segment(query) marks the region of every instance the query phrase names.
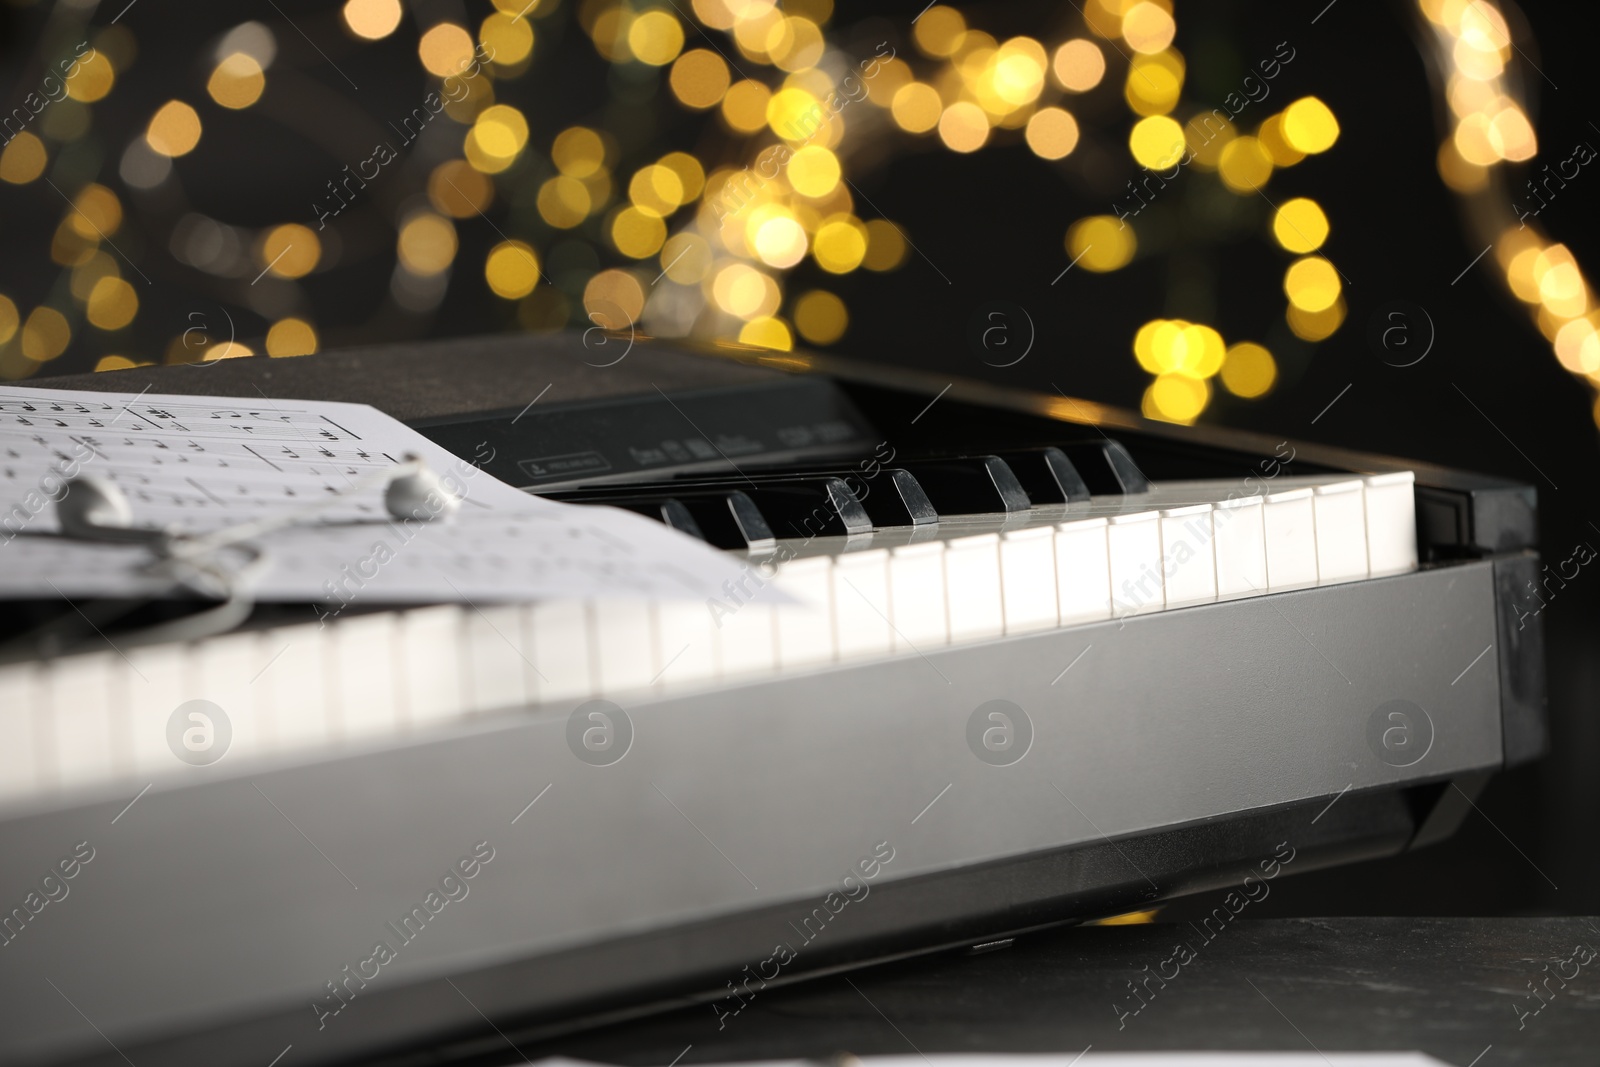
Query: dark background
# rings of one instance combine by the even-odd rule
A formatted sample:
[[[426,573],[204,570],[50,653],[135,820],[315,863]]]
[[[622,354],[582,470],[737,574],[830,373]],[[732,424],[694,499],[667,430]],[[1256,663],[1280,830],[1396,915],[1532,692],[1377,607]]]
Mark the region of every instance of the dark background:
[[[1486,242],[1465,230],[1459,204],[1433,169],[1441,129],[1411,6],[1343,0],[1287,4],[1177,1],[1178,46],[1190,62],[1184,101],[1215,104],[1283,40],[1297,50],[1267,100],[1244,114],[1251,125],[1299,95],[1318,94],[1338,115],[1343,132],[1335,149],[1273,176],[1271,197],[1314,196],[1333,222],[1326,253],[1348,278],[1346,325],[1319,345],[1297,343],[1283,327],[1282,253],[1265,237],[1271,206],[1219,192],[1214,178],[1184,174],[1139,221],[1141,257],[1116,274],[1067,273],[1062,237],[1072,219],[1105,211],[1135,170],[1122,145],[1128,123],[1114,56],[1109,90],[1075,103],[1086,137],[1066,166],[1044,164],[1016,142],[960,157],[927,140],[891,133],[847,163],[862,217],[890,216],[919,249],[895,272],[828,277],[808,262],[792,272],[787,293],[826,283],[850,305],[851,329],[833,350],[854,357],[1081,396],[1136,409],[1147,381],[1128,344],[1138,324],[1160,315],[1202,318],[1233,339],[1261,339],[1280,360],[1278,386],[1257,402],[1217,395],[1202,421],[1497,473],[1538,486],[1545,560],[1566,560],[1580,541],[1600,545],[1600,507],[1595,506],[1597,445],[1590,387],[1567,373],[1498,278],[1492,254],[1467,269]],[[147,275],[137,324],[115,338],[85,332],[43,374],[86,371],[106,352],[159,361],[194,313],[226,307],[253,348],[272,319],[293,311],[315,321],[324,346],[519,329],[515,307],[486,290],[480,264],[502,231],[538,247],[559,287],[576,293],[595,268],[624,264],[589,231],[561,239],[538,221],[531,197],[551,168],[542,155],[554,133],[576,121],[612,131],[623,148],[619,176],[673,148],[693,149],[703,160],[730,159],[736,143],[706,116],[685,112],[647,80],[609,70],[577,27],[572,4],[537,22],[539,41],[530,73],[496,88],[534,124],[527,157],[501,178],[490,220],[458,221],[461,251],[444,301],[431,313],[406,313],[387,299],[396,220],[444,149],[424,143],[338,224],[339,264],[271,297],[181,266],[165,248],[171,225],[190,209],[245,227],[307,220],[326,180],[370,153],[366,131],[406,112],[429,86],[415,60],[416,29],[446,18],[475,27],[488,3],[416,3],[393,38],[359,46],[340,30],[337,3],[227,4],[142,0],[120,19],[137,41],[137,58],[94,112],[76,167],[116,189],[128,215],[116,243]],[[1600,910],[1600,858],[1593,845],[1600,786],[1594,647],[1600,576],[1586,567],[1545,610],[1553,744],[1545,761],[1496,777],[1454,839],[1414,855],[1294,879],[1260,914],[1592,914]],[[1570,5],[1528,3],[1518,65],[1542,147],[1530,170],[1567,157],[1578,141],[1600,145],[1590,112],[1597,84],[1591,46]],[[46,300],[59,272],[46,255],[64,205],[43,181],[0,188],[0,289],[25,309]],[[122,149],[161,103],[177,95],[196,105],[207,127],[199,150],[177,162],[178,179],[151,196],[123,189],[114,174]],[[274,28],[280,50],[261,105],[227,114],[204,95],[215,39],[250,16]],[[38,81],[40,40],[63,33],[61,9],[0,6],[0,86],[7,109]],[[1038,332],[1028,359],[1003,370],[985,365],[964,341],[974,316],[997,299],[1025,308]],[[1367,325],[1396,299],[1424,308],[1438,335],[1427,359],[1409,368],[1387,366],[1368,343]],[[1070,5],[1010,3],[960,6],[970,22],[1000,37],[1026,32],[1050,43],[1082,29]],[[866,56],[885,38],[910,55],[907,28],[916,4],[854,3],[836,13],[828,36]],[[1597,262],[1594,177],[1582,172],[1537,221],[1589,266]],[[355,90],[307,42],[308,36],[362,88]],[[91,16],[102,27],[124,4],[118,0]]]

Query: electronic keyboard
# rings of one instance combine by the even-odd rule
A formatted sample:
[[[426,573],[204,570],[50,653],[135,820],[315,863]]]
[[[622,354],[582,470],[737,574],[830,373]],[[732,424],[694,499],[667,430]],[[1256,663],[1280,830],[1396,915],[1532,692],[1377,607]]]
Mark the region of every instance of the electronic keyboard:
[[[767,986],[874,961],[1141,909],[1171,897],[1400,852],[1449,835],[1490,773],[1538,757],[1546,744],[1534,489],[1461,472],[1212,428],[1163,426],[1089,401],[784,353],[635,344],[615,366],[591,367],[583,336],[487,338],[51,379],[48,386],[373,403],[504,481],[559,500],[635,510],[735,555],[742,575],[707,600],[263,607],[238,631],[196,642],[119,648],[119,629],[68,628],[94,604],[14,604],[0,692],[0,1062],[44,1065],[269,1065],[510,1061],[520,1040],[673,1004],[702,1003],[708,1042]]]

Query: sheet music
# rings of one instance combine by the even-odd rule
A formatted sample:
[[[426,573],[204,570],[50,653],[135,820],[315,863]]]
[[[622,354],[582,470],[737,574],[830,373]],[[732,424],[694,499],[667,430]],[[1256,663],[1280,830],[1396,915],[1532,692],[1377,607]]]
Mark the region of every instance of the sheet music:
[[[177,595],[172,580],[147,573],[151,552],[141,547],[71,541],[60,536],[54,505],[69,477],[92,474],[111,481],[129,497],[137,525],[203,533],[333,499],[327,509],[251,542],[267,551],[267,563],[255,591],[260,600],[346,602],[353,598],[391,602],[529,599],[559,596],[699,597],[739,574],[731,557],[641,516],[615,509],[568,505],[524,494],[372,407],[347,403],[65,391],[0,386],[0,597]],[[395,521],[383,507],[383,484],[359,486],[410,453],[419,454],[464,499],[459,514],[450,522]]]

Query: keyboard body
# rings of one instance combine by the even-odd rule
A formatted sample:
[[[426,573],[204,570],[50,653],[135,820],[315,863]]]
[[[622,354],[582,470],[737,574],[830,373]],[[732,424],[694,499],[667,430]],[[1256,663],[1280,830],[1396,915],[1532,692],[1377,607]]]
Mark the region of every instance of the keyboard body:
[[[1212,430],[1162,427],[1092,403],[845,366],[806,356],[688,352],[639,343],[614,367],[589,367],[581,338],[502,338],[53,380],[48,385],[373,402],[511,483],[553,494],[692,503],[742,493],[758,506],[729,527],[755,577],[720,606],[586,604],[446,606],[363,612],[320,626],[313,611],[268,613],[241,632],[194,646],[84,651],[0,667],[0,708],[29,706],[30,781],[0,777],[0,908],[24,910],[0,948],[0,1061],[23,1064],[411,1063],[511,1058],[517,1040],[689,1001],[703,1003],[709,1041],[767,986],[894,956],[979,943],[1223,886],[1259,895],[1279,876],[1394,853],[1448,836],[1489,774],[1544,750],[1542,634],[1525,602],[1539,583],[1532,489],[1432,467]],[[1113,593],[1104,618],[980,624],[983,596],[945,588],[942,625],[905,613],[831,610],[832,641],[818,654],[751,590],[818,561],[836,594],[905,579],[897,604],[920,594],[918,554],[985,559],[1061,544],[1063,525],[1130,532],[1236,483],[1285,507],[1356,479],[1366,493],[1414,471],[1415,567],[1161,604]],[[1153,489],[1120,493],[1116,462],[1087,476],[1089,499],[880,527],[872,514],[921,514],[913,491],[877,471],[907,468],[932,502],[959,499],[940,473],[959,456],[1037,456],[1046,445],[1094,452],[1113,438]],[[179,697],[203,696],[237,710],[235,750],[207,766],[179,765],[156,732]],[[789,491],[808,501],[818,477],[866,489],[864,530],[837,497],[816,530],[797,529]],[[716,654],[694,664],[682,627],[698,627]],[[1019,605],[1044,579],[1005,586]]]

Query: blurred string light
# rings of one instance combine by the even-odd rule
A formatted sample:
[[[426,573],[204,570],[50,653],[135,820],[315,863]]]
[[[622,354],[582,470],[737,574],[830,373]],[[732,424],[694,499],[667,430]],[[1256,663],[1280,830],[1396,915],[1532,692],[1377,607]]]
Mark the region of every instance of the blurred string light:
[[[171,228],[166,248],[181,267],[204,274],[269,324],[263,337],[228,338],[212,323],[170,337],[168,361],[314,354],[323,342],[305,288],[318,276],[351,263],[348,247],[393,248],[390,298],[402,312],[429,313],[453,285],[482,286],[526,329],[557,329],[579,324],[775,349],[836,344],[848,335],[852,314],[836,282],[854,273],[896,271],[911,251],[901,225],[858,204],[848,178],[885,133],[961,155],[1020,143],[1048,166],[1072,159],[1086,139],[1125,140],[1129,161],[1156,172],[1178,165],[1255,204],[1275,174],[1335,147],[1340,124],[1323,101],[1303,97],[1247,129],[1183,99],[1188,69],[1171,0],[1088,0],[1074,29],[1053,40],[994,36],[947,3],[926,8],[909,26],[910,49],[846,52],[828,39],[834,0],[496,0],[472,14],[417,9],[411,58],[423,83],[442,100],[427,142],[382,179],[417,191],[388,198],[390,241],[340,240],[340,221],[326,230],[293,218],[239,226],[189,208]],[[25,377],[78,341],[116,349],[100,365],[114,368],[157,357],[128,342],[141,310],[142,280],[111,244],[125,224],[124,199],[153,191],[182,198],[176,173],[229,142],[216,131],[293,79],[275,70],[278,30],[249,20],[218,36],[195,79],[148,113],[141,128],[104,152],[109,174],[82,176],[61,163],[91,131],[88,110],[115,90],[138,44],[126,25],[91,32],[94,47],[66,83],[71,107],[15,136],[0,154],[0,181],[24,187],[55,169],[72,200],[53,236],[49,255],[69,280],[34,308],[0,294],[0,376]],[[573,20],[619,84],[656,93],[708,127],[696,153],[623,146],[599,120],[537,135],[516,86],[564,35],[539,28],[556,11]],[[1152,417],[1190,423],[1212,402],[1214,385],[1247,400],[1267,394],[1279,371],[1267,347],[1196,321],[1149,320],[1130,337],[1133,358],[1151,377],[1142,408]],[[1301,197],[1278,203],[1266,233],[1284,253],[1282,322],[1296,337],[1314,343],[1338,331],[1346,314],[1341,280],[1326,251],[1332,226],[1320,204]],[[1100,214],[1060,220],[1067,257],[1087,273],[1118,272],[1138,260],[1143,222]],[[1484,167],[1483,144],[1513,160],[1531,154],[1531,128],[1471,86],[1451,97],[1475,115],[1461,165]],[[407,12],[400,0],[334,2],[349,49],[395,48]],[[1581,318],[1575,265],[1545,247],[1518,260],[1522,289]],[[1474,87],[1501,76],[1483,26],[1444,13]],[[1082,104],[1084,93],[1121,101],[1128,111],[1111,127]],[[1600,339],[1569,330],[1567,348],[1600,366]],[[377,207],[349,168],[332,178],[370,213]],[[462,264],[469,229],[493,242],[480,261]]]
[[[1571,177],[1548,165],[1535,175],[1516,167],[1534,159],[1539,147],[1512,64],[1517,48],[1501,6],[1484,0],[1418,0],[1439,60],[1436,71],[1446,109],[1448,134],[1436,154],[1439,173],[1446,184],[1463,198],[1472,231],[1492,249],[1500,276],[1513,295],[1525,305],[1562,366],[1600,390],[1600,314],[1592,288],[1571,250],[1547,236],[1532,220]],[[1580,145],[1587,152],[1562,161],[1583,164],[1594,159],[1594,150]],[[1597,393],[1592,416],[1600,426],[1600,397]]]

